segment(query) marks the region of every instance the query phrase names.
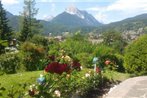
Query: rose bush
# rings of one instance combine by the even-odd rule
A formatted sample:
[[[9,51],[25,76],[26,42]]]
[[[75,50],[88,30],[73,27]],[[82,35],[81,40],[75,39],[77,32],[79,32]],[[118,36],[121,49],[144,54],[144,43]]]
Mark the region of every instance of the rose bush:
[[[66,89],[67,91],[72,91],[71,89],[70,90],[68,89],[72,87],[71,86],[70,83],[70,81],[72,85],[74,83],[73,78],[75,79],[76,78],[71,76],[73,75],[77,76],[77,70],[79,71],[81,66],[78,60],[76,58],[75,60],[70,57],[67,55],[66,55],[65,51],[61,50],[59,53],[58,57],[53,56],[53,55],[48,57],[49,59],[49,63],[45,68],[43,74],[42,73],[38,79],[37,78],[37,83],[34,85],[33,86],[31,85],[29,90],[27,94],[33,97],[39,97],[48,98],[50,95],[50,98],[55,98],[53,97],[57,96],[55,97],[64,96],[58,92],[61,92],[63,93],[64,91],[61,90]],[[64,84],[68,84],[70,85],[67,89],[67,85]],[[62,85],[62,89],[60,89],[61,87]]]

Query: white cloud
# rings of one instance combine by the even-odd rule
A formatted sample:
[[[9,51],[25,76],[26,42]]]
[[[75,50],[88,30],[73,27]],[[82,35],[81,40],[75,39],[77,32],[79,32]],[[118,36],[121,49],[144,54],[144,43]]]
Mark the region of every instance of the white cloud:
[[[92,11],[99,11],[103,9],[100,7],[90,7],[92,8],[87,8],[87,10]]]
[[[87,9],[88,11],[92,11],[95,12],[95,15],[94,15],[96,19],[105,23],[107,23],[111,22],[115,20],[116,21],[121,20],[125,18],[135,16],[139,14],[146,13],[147,13],[147,0],[116,0],[116,1],[106,6],[98,7],[99,6],[95,7],[92,7]]]
[[[38,0],[38,2],[111,2],[115,0],[106,0],[108,1],[100,0]]]
[[[53,2],[53,0],[39,0],[37,1],[44,2]]]
[[[135,10],[137,10],[135,9],[140,10],[144,10],[142,9],[147,8],[147,0],[118,0],[112,4],[111,5],[107,7],[107,11],[117,11],[115,10],[120,11],[125,11],[132,10],[130,11]]]
[[[52,3],[51,6],[51,11],[54,12],[56,7],[54,3]]]
[[[2,3],[8,5],[18,4],[20,2],[17,0],[2,0]]]
[[[43,19],[47,21],[49,21],[53,19],[55,17],[51,15],[45,15],[47,14],[43,15]]]
[[[95,15],[94,16],[98,21],[102,23],[106,23],[107,22],[106,18],[107,20],[107,16],[105,14],[99,13]]]

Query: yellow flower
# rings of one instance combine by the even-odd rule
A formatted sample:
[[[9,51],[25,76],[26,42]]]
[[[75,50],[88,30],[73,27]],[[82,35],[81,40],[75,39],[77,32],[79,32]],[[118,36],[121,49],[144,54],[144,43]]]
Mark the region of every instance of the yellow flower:
[[[64,58],[65,61],[67,62],[71,62],[72,61],[70,57],[66,55]]]

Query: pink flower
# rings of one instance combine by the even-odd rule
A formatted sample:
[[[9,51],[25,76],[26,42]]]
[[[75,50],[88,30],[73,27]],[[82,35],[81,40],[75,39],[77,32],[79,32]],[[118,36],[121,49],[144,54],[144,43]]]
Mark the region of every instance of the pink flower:
[[[96,67],[96,73],[100,73],[101,71],[102,70],[98,67]]]
[[[106,60],[105,63],[107,65],[108,65],[112,62],[110,60]]]

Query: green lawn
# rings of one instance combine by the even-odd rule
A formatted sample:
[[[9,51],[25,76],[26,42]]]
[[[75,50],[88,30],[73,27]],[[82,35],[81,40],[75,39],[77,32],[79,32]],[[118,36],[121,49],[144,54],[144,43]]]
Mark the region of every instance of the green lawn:
[[[113,79],[114,81],[118,80],[119,81],[123,81],[131,77],[131,75],[126,73],[122,73],[113,71],[106,71],[104,72],[104,76],[105,76],[109,79]]]
[[[20,89],[20,85],[25,83],[29,84],[34,83],[36,82],[37,76],[38,78],[40,74],[44,72],[42,71],[36,71],[32,72],[27,72],[15,74],[5,75],[0,76],[0,81],[1,87],[4,87],[7,91],[2,92],[3,96],[5,96],[5,98],[8,98],[6,94],[7,94],[9,89],[10,91],[13,86],[15,90],[18,89],[19,90]],[[30,85],[27,85],[27,89],[28,87]]]

